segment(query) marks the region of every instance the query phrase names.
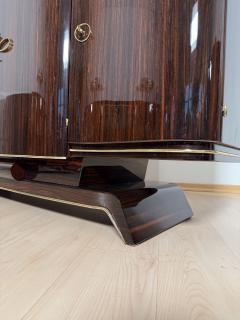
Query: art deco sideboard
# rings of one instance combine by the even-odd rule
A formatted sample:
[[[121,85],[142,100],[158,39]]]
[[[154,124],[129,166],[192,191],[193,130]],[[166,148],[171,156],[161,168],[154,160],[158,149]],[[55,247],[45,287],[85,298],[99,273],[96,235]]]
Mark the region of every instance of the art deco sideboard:
[[[227,111],[223,104],[224,67],[226,16],[226,0],[30,0],[0,0],[0,162],[13,163],[11,172],[16,181],[4,178],[0,179],[0,188],[6,191],[17,192],[23,195],[77,205],[82,208],[103,211],[109,216],[126,243],[133,244],[141,242],[178,223],[191,217],[192,213],[183,193],[178,187],[172,184],[147,184],[144,179],[148,159],[179,159],[183,160],[236,161],[240,158],[240,146],[224,144],[222,140],[222,123]]]

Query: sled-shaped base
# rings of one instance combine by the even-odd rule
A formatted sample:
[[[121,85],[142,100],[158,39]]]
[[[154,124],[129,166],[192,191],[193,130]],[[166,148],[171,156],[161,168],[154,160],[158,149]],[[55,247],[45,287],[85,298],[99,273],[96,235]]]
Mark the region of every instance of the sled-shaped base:
[[[0,190],[17,194],[24,196],[62,203],[77,206],[84,211],[90,209],[99,214],[103,213],[108,215],[119,234],[126,244],[131,245],[138,244],[157,235],[162,232],[191,217],[192,213],[184,194],[180,188],[173,184],[147,184],[142,181],[131,183],[123,183],[117,186],[108,185],[104,185],[81,187],[64,186],[48,183],[44,183],[33,181],[16,181],[5,178],[0,178]]]

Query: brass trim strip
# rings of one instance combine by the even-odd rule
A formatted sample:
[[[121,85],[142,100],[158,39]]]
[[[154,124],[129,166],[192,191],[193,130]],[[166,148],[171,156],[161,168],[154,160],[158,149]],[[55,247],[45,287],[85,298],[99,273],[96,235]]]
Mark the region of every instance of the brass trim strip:
[[[132,153],[145,153],[143,152],[152,153],[179,153],[196,154],[200,154],[219,155],[240,158],[240,155],[235,154],[227,152],[211,150],[205,150],[183,149],[130,149],[77,149],[72,149],[73,148],[69,149],[70,154],[71,153]],[[18,158],[39,159],[47,159],[62,160],[66,160],[67,158],[68,157],[46,156],[22,155],[8,154],[0,154],[0,158]]]
[[[0,154],[0,158],[22,158],[39,159],[49,159],[60,160],[64,160],[68,158],[65,157],[49,156],[42,156],[28,155],[24,155],[8,154]]]
[[[64,204],[71,205],[84,208],[99,210],[105,212],[107,215],[120,236],[124,243],[126,243],[118,226],[114,218],[111,214],[109,210],[107,208],[98,206],[93,206],[70,201],[62,200],[54,198],[32,194],[25,192],[19,191],[12,189],[7,188],[0,186],[0,190],[1,190],[14,193],[21,195],[28,196],[34,198],[50,201]]]
[[[72,148],[68,150],[72,153],[77,153],[75,152],[84,153],[134,153],[145,153],[143,152],[152,153],[177,153],[196,154],[200,154],[219,155],[226,156],[235,157],[240,159],[240,155],[235,154],[221,151],[209,150],[204,150],[184,149],[103,149],[99,150],[93,149],[72,149]]]

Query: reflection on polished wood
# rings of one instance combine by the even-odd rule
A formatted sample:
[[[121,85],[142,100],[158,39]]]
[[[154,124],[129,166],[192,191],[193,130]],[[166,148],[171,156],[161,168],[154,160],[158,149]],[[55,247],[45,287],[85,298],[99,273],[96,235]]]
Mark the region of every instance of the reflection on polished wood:
[[[76,26],[81,21],[86,21],[90,24],[94,36],[83,46],[72,37],[69,113],[70,117],[69,138],[70,142],[99,142],[174,139],[195,140],[206,139],[220,141],[221,137],[225,26],[225,0],[172,0],[168,1],[150,0],[98,0],[72,0],[72,35]]]
[[[14,49],[7,54],[1,55],[0,72],[0,154],[14,154],[40,156],[66,156],[67,130],[65,123],[67,113],[68,85],[68,51],[70,20],[70,1],[60,0],[10,0],[0,0],[0,33],[14,39]]]
[[[225,31],[225,0],[82,0],[0,0],[0,32],[14,40],[14,49],[3,56],[0,66],[0,159],[7,162],[15,159],[11,174],[18,180],[35,180],[18,182],[4,178],[0,179],[0,188],[27,196],[68,203],[106,213],[127,244],[136,244],[150,238],[178,223],[191,217],[192,213],[183,193],[177,186],[171,184],[147,185],[144,181],[147,161],[137,162],[138,158],[201,160],[212,160],[239,159],[240,149],[221,144]],[[79,42],[75,29],[84,35],[83,26],[88,27],[89,32],[84,43]],[[102,156],[93,163],[88,157]],[[136,159],[123,161],[123,157]],[[38,169],[43,166],[47,172]]]
[[[0,65],[0,154],[34,157],[68,157],[68,143],[75,144],[101,142],[113,142],[183,140],[202,140],[221,141],[221,133],[225,28],[225,0],[175,0],[165,1],[149,0],[101,0],[97,1],[71,0],[12,1],[0,0],[1,8],[0,31],[14,40],[14,50],[3,56],[3,61]],[[74,37],[74,31],[79,24],[89,25],[93,33],[86,43],[79,43]],[[13,13],[15,23],[10,25],[8,18]]]
[[[200,161],[240,162],[240,148],[214,141],[194,140],[171,140],[155,141],[150,141],[115,142],[109,143],[80,143],[82,144],[70,143],[69,156],[75,158],[87,156],[96,156],[109,157],[116,156],[129,158],[130,157],[153,159],[183,160]]]
[[[45,176],[43,181],[37,175],[33,177],[25,174],[24,178],[32,181],[16,181],[6,176],[6,166],[0,179],[0,190],[17,194],[27,197],[77,206],[83,209],[91,209],[95,214],[106,213],[125,243],[131,245],[138,244],[151,238],[185,220],[191,218],[192,212],[182,190],[174,184],[167,184],[145,183],[143,180],[145,176],[147,165],[147,161],[143,160],[137,161],[133,159],[122,161],[122,159],[102,159],[102,165],[95,165],[92,159],[84,159],[82,168],[80,172],[80,177],[79,186],[63,186],[53,179],[50,170],[49,172],[48,183]],[[64,178],[64,172],[60,172],[58,179]],[[95,163],[99,163],[98,158]],[[19,177],[19,169],[17,172]]]

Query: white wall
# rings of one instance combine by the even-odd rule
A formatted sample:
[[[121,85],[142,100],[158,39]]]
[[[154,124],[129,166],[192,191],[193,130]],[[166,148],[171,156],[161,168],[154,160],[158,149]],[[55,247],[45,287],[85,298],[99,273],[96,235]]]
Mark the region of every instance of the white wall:
[[[151,160],[149,163],[147,173],[147,179],[153,181],[172,182],[181,183],[208,184],[231,185],[240,185],[240,163],[226,163],[204,162],[176,161],[165,161]]]
[[[228,0],[227,17],[226,49],[225,74],[224,102],[228,107],[229,110],[228,115],[223,122],[223,142],[236,145],[240,147],[240,17],[239,19],[240,11],[240,0]]]
[[[224,142],[232,144],[233,143],[240,146],[240,17],[240,0],[228,0],[228,6],[226,50],[225,75],[225,81],[224,104],[229,105],[229,113],[228,117],[224,119],[223,128],[223,138]],[[240,185],[240,163],[226,163],[204,162],[174,161],[158,161],[154,160],[149,163],[147,174],[147,178],[150,180],[170,182],[194,183],[211,184]]]

